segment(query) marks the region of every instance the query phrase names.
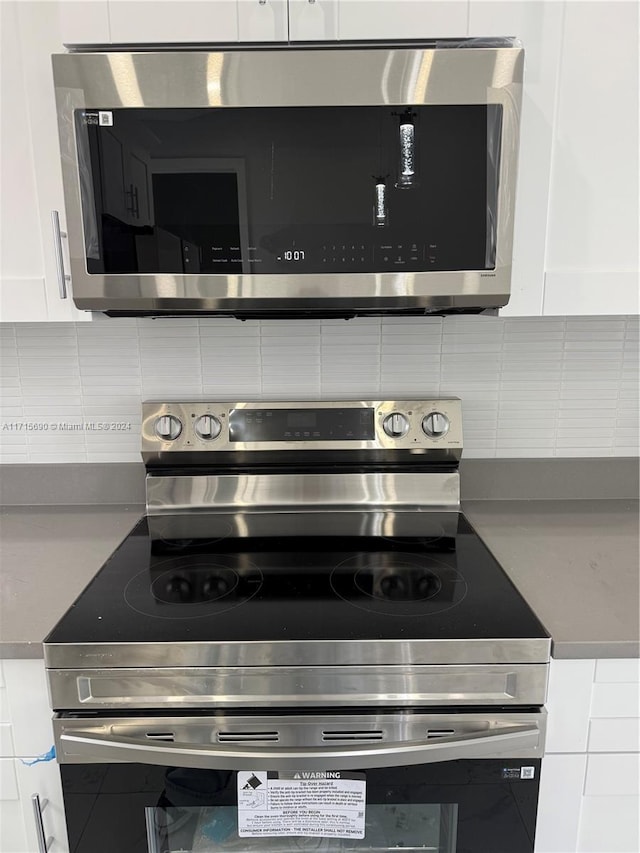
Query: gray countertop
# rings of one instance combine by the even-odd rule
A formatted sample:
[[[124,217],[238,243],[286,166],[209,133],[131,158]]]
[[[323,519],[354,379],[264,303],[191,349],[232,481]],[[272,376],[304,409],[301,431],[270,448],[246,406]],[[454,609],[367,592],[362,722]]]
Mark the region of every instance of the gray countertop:
[[[638,508],[637,500],[476,501],[464,503],[465,513],[553,637],[553,656],[560,658],[636,657],[640,655],[639,629]],[[4,507],[0,512],[2,544],[0,567],[0,658],[42,657],[42,640],[143,513],[142,505]]]
[[[42,641],[144,512],[144,506],[68,506],[0,507],[0,658],[43,658]]]
[[[640,656],[639,503],[631,500],[576,500],[562,501],[540,500],[536,501],[489,501],[467,502],[463,507],[466,515],[553,638],[552,655],[557,658],[619,658]]]

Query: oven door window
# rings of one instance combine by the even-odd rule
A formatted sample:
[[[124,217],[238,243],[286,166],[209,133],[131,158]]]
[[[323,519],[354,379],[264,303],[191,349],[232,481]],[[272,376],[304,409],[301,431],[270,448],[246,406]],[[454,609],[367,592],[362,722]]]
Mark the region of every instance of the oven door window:
[[[370,804],[366,810],[364,839],[327,838],[320,836],[299,836],[240,838],[238,834],[237,808],[227,806],[205,807],[159,807],[146,809],[147,840],[150,853],[208,853],[220,850],[242,853],[293,853],[300,850],[328,853],[345,853],[349,851],[430,851],[434,853],[455,853],[458,816],[458,804],[415,804]]]
[[[444,853],[533,853],[540,767],[540,760],[483,759],[450,761],[434,764],[361,770],[366,787],[366,802],[362,819],[363,837],[328,837],[324,834],[269,835],[254,837],[239,835],[238,774],[235,770],[211,770],[129,764],[65,764],[60,766],[71,853],[234,853],[279,853],[314,850],[330,853],[352,851],[415,851]]]
[[[303,274],[488,270],[495,268],[502,115],[501,104],[472,104],[466,105],[240,108],[137,108],[75,111],[75,124],[87,270],[89,274]]]

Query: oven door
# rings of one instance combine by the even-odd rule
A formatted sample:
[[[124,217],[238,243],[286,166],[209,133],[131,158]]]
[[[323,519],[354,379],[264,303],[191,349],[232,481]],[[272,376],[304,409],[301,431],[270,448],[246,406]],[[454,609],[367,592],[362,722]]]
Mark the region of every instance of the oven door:
[[[518,714],[412,714],[231,717],[227,716],[71,718],[57,717],[55,724],[71,853],[210,853],[214,851],[276,853],[301,850],[336,851],[431,851],[441,853],[533,853],[540,766],[545,730],[545,712]]]

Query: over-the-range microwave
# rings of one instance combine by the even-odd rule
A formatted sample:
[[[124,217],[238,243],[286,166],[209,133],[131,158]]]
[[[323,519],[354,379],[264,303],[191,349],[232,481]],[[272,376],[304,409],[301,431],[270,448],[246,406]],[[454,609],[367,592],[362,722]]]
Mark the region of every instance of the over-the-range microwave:
[[[524,51],[512,38],[391,44],[341,44],[263,47],[78,51],[53,56],[74,303],[80,308],[118,315],[222,314],[249,317],[474,312],[507,304],[510,288],[514,204]]]

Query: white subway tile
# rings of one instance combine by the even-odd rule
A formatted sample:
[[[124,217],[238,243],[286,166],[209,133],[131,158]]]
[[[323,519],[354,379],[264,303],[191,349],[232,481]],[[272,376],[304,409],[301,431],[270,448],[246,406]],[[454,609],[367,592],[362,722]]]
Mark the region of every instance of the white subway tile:
[[[564,401],[571,400],[576,400],[593,402],[597,400],[601,401],[608,400],[616,400],[618,396],[618,388],[590,388],[588,383],[580,383],[580,387],[575,387],[575,382],[574,385],[563,385],[561,395]]]
[[[631,445],[635,441],[638,439],[638,430],[637,426],[627,427],[621,427],[616,424],[614,439],[614,443],[623,443]]]
[[[608,457],[613,455],[613,450],[609,447],[561,447],[556,446],[554,456],[563,457],[593,458]]]
[[[20,450],[21,446],[26,448],[27,442],[26,433],[4,432],[0,432],[0,442],[7,450],[11,450],[11,452],[21,452]]]
[[[5,464],[24,464],[32,461],[28,452],[16,453],[6,451],[0,444],[0,463]]]
[[[576,434],[568,437],[558,437],[556,440],[556,447],[559,449],[563,448],[568,449],[581,449],[592,448],[596,449],[611,448],[611,442],[610,436],[593,437],[591,436],[585,437]]]
[[[29,462],[37,464],[53,464],[82,463],[87,461],[86,453],[84,449],[73,450],[69,448],[63,448],[56,450],[41,451],[37,448],[32,448],[29,457]]]
[[[619,337],[614,335],[610,339],[604,340],[594,340],[590,334],[587,340],[565,340],[564,348],[566,352],[584,350],[592,351],[607,350],[622,350],[623,344],[623,337],[620,333]]]
[[[88,450],[86,458],[86,462],[129,462],[140,463],[140,454],[139,450],[135,452],[129,452],[122,450],[112,453]]]

